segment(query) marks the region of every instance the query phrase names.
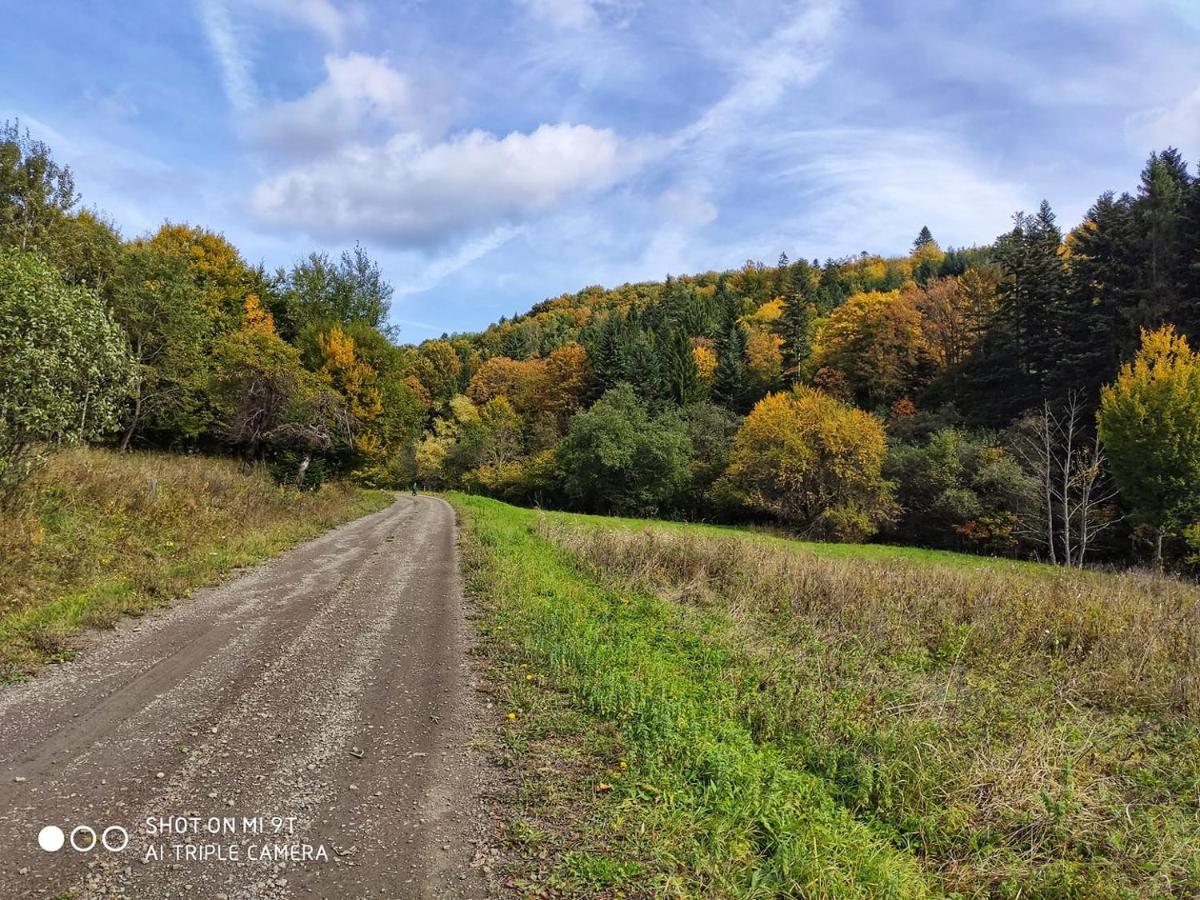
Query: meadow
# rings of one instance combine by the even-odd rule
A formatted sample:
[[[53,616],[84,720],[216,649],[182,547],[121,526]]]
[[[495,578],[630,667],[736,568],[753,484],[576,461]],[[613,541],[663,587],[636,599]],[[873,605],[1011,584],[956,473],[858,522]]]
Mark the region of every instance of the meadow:
[[[82,629],[111,626],[122,615],[143,613],[218,578],[237,567],[253,564],[347,520],[388,505],[392,495],[333,482],[305,494],[276,484],[261,468],[248,471],[238,462],[227,459],[142,452],[121,454],[97,448],[79,448],[56,453],[0,513],[0,682],[24,677],[45,663],[70,658]]]
[[[538,512],[453,494],[463,525],[468,581],[481,607],[481,646],[504,722],[500,755],[517,784],[517,803],[509,818],[510,882],[528,893],[570,896],[872,897],[964,896],[1057,897],[1195,896],[1200,890],[1200,591],[1190,584],[1149,574],[1106,574],[878,546],[814,545],[735,530]]]

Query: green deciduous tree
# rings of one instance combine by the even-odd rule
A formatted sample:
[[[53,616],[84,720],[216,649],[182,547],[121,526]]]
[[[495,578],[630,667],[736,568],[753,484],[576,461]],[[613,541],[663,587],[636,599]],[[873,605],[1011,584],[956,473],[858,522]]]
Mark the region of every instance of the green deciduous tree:
[[[116,320],[124,328],[137,369],[130,405],[125,417],[120,449],[126,450],[137,434],[145,430],[154,431],[162,442],[194,439],[207,427],[209,411],[206,404],[210,362],[208,351],[215,321],[205,311],[200,293],[189,272],[186,260],[177,254],[163,252],[143,241],[125,248],[109,290],[109,304]]]
[[[884,474],[895,483],[900,513],[887,531],[890,537],[927,546],[978,550],[991,553],[1012,553],[1018,548],[1020,523],[1037,503],[1037,484],[1008,452],[995,441],[954,428],[945,428],[933,433],[925,444],[899,444],[890,448]]]
[[[290,340],[310,327],[326,328],[335,324],[345,325],[363,323],[390,334],[387,316],[393,289],[384,278],[378,265],[361,246],[356,245],[353,251],[345,251],[335,260],[325,253],[313,253],[287,271],[280,270],[276,276],[279,299],[274,310],[281,335]]]
[[[564,476],[564,490],[568,497],[582,507],[606,513],[653,514],[667,504],[687,479],[690,448],[681,428],[671,428],[666,420],[652,420],[629,385],[621,385],[607,393],[589,409],[576,415],[556,453]]]
[[[40,457],[39,446],[104,436],[116,427],[120,408],[128,393],[133,369],[124,337],[92,290],[64,284],[59,276],[39,255],[0,247],[0,493],[9,493],[29,472]]]
[[[78,201],[71,169],[55,162],[47,145],[33,139],[27,129],[22,129],[19,122],[6,121],[0,127],[0,246],[15,247],[24,251],[37,249],[45,252],[53,229]]]

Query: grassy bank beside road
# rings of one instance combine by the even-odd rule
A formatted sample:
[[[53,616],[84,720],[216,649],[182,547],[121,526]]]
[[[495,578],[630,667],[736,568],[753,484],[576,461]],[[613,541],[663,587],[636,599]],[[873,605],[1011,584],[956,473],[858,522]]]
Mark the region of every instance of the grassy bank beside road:
[[[388,494],[332,484],[305,495],[276,486],[263,472],[246,473],[236,461],[193,456],[141,453],[119,454],[99,449],[77,449],[57,454],[26,486],[12,509],[0,512],[0,682],[33,672],[41,664],[68,656],[80,628],[111,625],[120,615],[140,613],[215,579],[235,567],[255,563],[338,524],[386,506],[392,500]]]
[[[978,560],[840,547],[835,554],[733,531],[540,513],[457,495],[469,583],[482,604],[482,642],[504,723],[503,753],[519,785],[509,827],[512,884],[527,892],[566,896],[906,897],[928,895],[1052,897],[1194,896],[1200,889],[1200,592],[1167,579],[1068,572],[1040,566],[980,566]]]

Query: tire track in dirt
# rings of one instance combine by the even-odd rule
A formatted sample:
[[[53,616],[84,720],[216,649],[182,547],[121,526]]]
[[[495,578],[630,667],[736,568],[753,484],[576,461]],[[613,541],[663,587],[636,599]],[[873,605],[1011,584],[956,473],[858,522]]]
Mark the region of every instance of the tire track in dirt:
[[[440,499],[402,497],[388,509],[341,527],[229,582],[95,640],[79,661],[0,692],[0,897],[157,897],[383,897],[484,896],[468,865],[480,815],[476,757],[465,749],[474,716],[466,617],[458,572],[453,511]],[[37,832],[45,824],[125,827],[131,839],[123,852],[38,849]],[[212,835],[202,828],[165,836],[148,834],[145,819],[169,816],[240,823],[235,833]],[[248,847],[308,846],[316,858],[248,860]],[[239,846],[239,859],[187,857],[230,844]],[[244,822],[262,817],[268,834],[246,832]],[[272,817],[295,820],[284,832],[270,833]],[[164,848],[166,859],[144,861],[149,845]]]

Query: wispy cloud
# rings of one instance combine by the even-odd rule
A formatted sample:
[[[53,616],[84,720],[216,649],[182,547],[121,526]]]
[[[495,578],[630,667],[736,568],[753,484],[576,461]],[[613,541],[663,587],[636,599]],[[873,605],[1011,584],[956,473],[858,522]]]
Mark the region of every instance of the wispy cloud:
[[[226,0],[199,0],[199,14],[204,31],[218,65],[225,94],[232,107],[239,112],[248,111],[256,105],[258,98],[252,74],[251,60],[246,48],[248,36],[235,25]]]
[[[395,294],[399,297],[423,293],[434,287],[445,279],[488,255],[506,244],[523,231],[523,227],[501,226],[478,238],[469,241],[451,252],[434,258],[413,276],[399,282],[395,287]]]

